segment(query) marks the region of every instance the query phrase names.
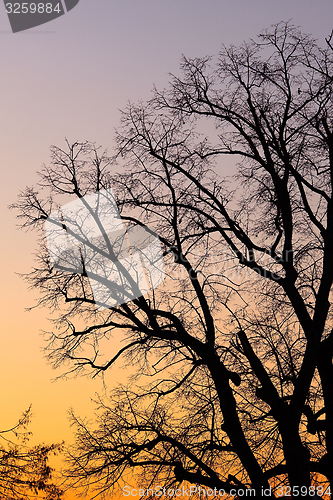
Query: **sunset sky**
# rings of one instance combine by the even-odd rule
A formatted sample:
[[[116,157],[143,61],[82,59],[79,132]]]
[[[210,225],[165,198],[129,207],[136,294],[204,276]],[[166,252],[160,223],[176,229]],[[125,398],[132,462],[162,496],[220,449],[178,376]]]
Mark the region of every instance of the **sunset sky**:
[[[70,142],[92,140],[112,152],[114,132],[119,123],[120,111],[128,101],[149,100],[153,84],[162,89],[168,82],[168,73],[180,74],[179,65],[182,54],[191,57],[217,54],[222,43],[238,45],[244,40],[255,37],[262,29],[282,20],[292,20],[306,32],[313,34],[322,46],[333,27],[333,0],[185,0],[80,0],[79,4],[67,14],[45,25],[20,33],[12,34],[3,1],[0,6],[1,87],[1,131],[0,135],[1,181],[1,309],[0,360],[1,374],[0,393],[1,399],[0,430],[11,426],[29,405],[33,404],[32,443],[70,441],[72,436],[67,417],[68,408],[73,407],[78,415],[92,417],[94,405],[91,400],[96,392],[104,392],[101,379],[79,378],[52,382],[62,371],[55,371],[48,366],[41,350],[45,344],[39,331],[50,329],[48,310],[37,309],[29,313],[24,309],[34,304],[38,292],[28,291],[26,284],[17,274],[29,271],[33,265],[33,254],[37,245],[36,234],[16,229],[15,214],[6,208],[16,200],[19,191],[36,182],[36,171],[49,160],[49,148],[52,144],[62,147],[66,136]],[[119,369],[107,375],[108,388],[124,377],[125,373]]]

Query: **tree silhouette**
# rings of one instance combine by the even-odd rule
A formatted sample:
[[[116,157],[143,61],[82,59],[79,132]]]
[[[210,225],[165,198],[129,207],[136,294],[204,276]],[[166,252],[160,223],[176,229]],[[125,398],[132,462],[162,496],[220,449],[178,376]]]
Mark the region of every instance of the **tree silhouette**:
[[[263,488],[273,487],[273,495],[288,494],[290,485],[293,496],[322,496],[333,479],[333,345],[331,295],[333,275],[333,124],[332,105],[333,55],[329,38],[326,48],[320,48],[314,39],[289,23],[280,23],[240,47],[222,48],[218,58],[182,59],[182,77],[173,76],[168,90],[156,91],[150,102],[130,106],[122,113],[122,125],[117,135],[117,155],[111,159],[90,143],[73,143],[66,151],[53,146],[51,165],[43,168],[39,187],[26,189],[16,205],[24,227],[40,228],[42,236],[39,264],[28,277],[32,286],[42,290],[40,302],[56,311],[55,330],[49,337],[49,357],[56,366],[69,362],[69,372],[90,368],[95,375],[108,369],[120,358],[136,368],[130,385],[116,388],[110,402],[99,401],[99,417],[95,428],[73,416],[77,432],[76,443],[70,454],[68,474],[74,482],[105,492],[127,481],[130,474],[141,475],[143,485],[175,487],[190,484],[243,496],[246,489],[255,489],[257,498],[265,498]],[[82,199],[88,194],[113,187],[122,219],[127,225],[147,225],[157,233],[163,245],[167,278],[158,289],[118,306],[97,310],[86,269],[76,273],[68,267],[53,267],[43,235],[45,221],[60,203],[60,195]],[[98,345],[121,331],[123,346],[117,353],[102,352]],[[227,156],[236,161],[226,174],[223,164]],[[109,172],[116,165],[119,173],[113,176]],[[210,139],[199,131],[210,130]],[[75,239],[85,244],[78,232]]]
[[[59,500],[62,496],[62,491],[55,485],[52,475],[53,470],[48,464],[49,457],[53,454],[57,454],[61,449],[61,445],[39,445],[31,448],[27,446],[27,442],[31,433],[27,430],[31,417],[31,407],[22,416],[14,427],[0,431],[0,498],[8,500],[35,498],[39,495],[46,500]]]

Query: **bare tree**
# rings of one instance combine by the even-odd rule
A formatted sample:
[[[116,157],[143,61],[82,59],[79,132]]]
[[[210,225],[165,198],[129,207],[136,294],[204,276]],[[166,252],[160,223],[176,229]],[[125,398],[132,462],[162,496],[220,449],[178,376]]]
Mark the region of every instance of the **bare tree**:
[[[323,49],[310,37],[289,23],[280,23],[239,48],[223,47],[216,62],[212,58],[182,59],[183,77],[172,77],[169,89],[155,92],[152,101],[125,109],[117,139],[117,155],[112,159],[89,143],[68,144],[68,151],[53,146],[51,166],[42,168],[39,190],[50,190],[48,200],[35,189],[25,191],[17,204],[24,227],[40,227],[55,209],[60,194],[78,198],[113,187],[123,223],[152,227],[162,241],[168,279],[158,289],[118,306],[97,310],[86,269],[76,272],[65,266],[54,268],[43,240],[38,265],[29,276],[30,284],[42,290],[41,304],[56,310],[55,329],[49,338],[49,357],[56,366],[67,361],[72,371],[90,368],[95,375],[108,369],[120,358],[137,369],[129,387],[119,387],[113,392],[112,403],[100,402],[100,416],[95,429],[73,416],[78,436],[72,452],[68,473],[72,480],[104,492],[127,481],[130,473],[140,474],[146,486],[191,484],[240,496],[247,490],[255,490],[257,499],[266,497],[262,490],[273,487],[273,495],[322,496],[333,480],[333,347],[331,293],[333,274],[333,209],[332,205],[333,143],[332,88],[333,54],[329,43]],[[122,330],[124,347],[112,355],[99,351],[99,343]],[[220,177],[225,156],[234,158],[236,165],[228,176]],[[211,139],[199,133],[207,124],[211,123]],[[110,176],[110,164],[118,162],[118,175]],[[114,261],[112,250],[98,254]],[[88,244],[80,235],[70,232],[78,242]]]
[[[33,498],[43,498],[46,500],[59,500],[62,496],[62,491],[55,483],[52,475],[53,470],[48,463],[50,455],[59,453],[62,445],[40,445],[33,447],[28,447],[27,443],[32,433],[27,430],[31,417],[31,407],[22,416],[14,427],[0,431],[0,499],[11,500]]]

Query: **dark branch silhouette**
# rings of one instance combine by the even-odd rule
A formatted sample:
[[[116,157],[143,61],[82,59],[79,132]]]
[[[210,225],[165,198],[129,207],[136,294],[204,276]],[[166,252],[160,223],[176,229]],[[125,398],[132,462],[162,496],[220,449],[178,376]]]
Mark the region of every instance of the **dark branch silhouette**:
[[[55,330],[49,335],[48,358],[57,366],[69,362],[69,372],[90,369],[95,375],[109,369],[119,357],[137,369],[130,386],[115,389],[111,403],[99,401],[99,419],[95,428],[73,416],[78,436],[69,461],[68,475],[74,482],[104,492],[123,484],[131,471],[141,476],[146,486],[192,484],[229,492],[253,488],[257,498],[263,498],[262,489],[271,486],[278,497],[284,484],[296,495],[301,486],[308,496],[322,495],[333,481],[333,346],[331,292],[333,276],[333,124],[332,103],[333,55],[330,36],[324,49],[289,23],[280,23],[260,35],[258,42],[251,41],[238,48],[223,47],[216,61],[210,58],[182,59],[182,77],[172,77],[169,89],[157,91],[148,103],[128,106],[122,115],[122,125],[117,134],[117,154],[112,159],[89,142],[68,144],[68,150],[53,147],[51,165],[42,169],[39,187],[26,189],[16,205],[23,227],[40,228],[42,237],[38,264],[27,279],[42,292],[39,304],[56,311]],[[162,242],[167,279],[156,289],[116,306],[97,310],[87,271],[75,273],[53,267],[43,235],[45,221],[61,202],[61,196],[81,197],[113,188],[123,224],[152,227]],[[123,331],[123,346],[119,352],[112,352],[112,334]],[[238,162],[222,179],[220,174],[225,156]],[[208,120],[213,126],[211,140],[199,134]],[[97,256],[114,260],[113,252],[92,247]],[[99,342],[110,338],[110,352],[100,352]],[[93,217],[98,220],[98,210],[89,208]],[[77,242],[88,244],[77,231]],[[134,286],[127,276],[129,294]],[[113,177],[111,166],[119,171]]]
[[[32,433],[27,430],[31,417],[31,407],[22,416],[14,427],[8,429],[0,430],[0,498],[8,500],[37,498],[42,498],[46,500],[60,500],[62,497],[62,491],[55,483],[53,476],[53,470],[48,463],[50,456],[58,453],[61,449],[61,445],[39,445],[31,448],[27,444]]]

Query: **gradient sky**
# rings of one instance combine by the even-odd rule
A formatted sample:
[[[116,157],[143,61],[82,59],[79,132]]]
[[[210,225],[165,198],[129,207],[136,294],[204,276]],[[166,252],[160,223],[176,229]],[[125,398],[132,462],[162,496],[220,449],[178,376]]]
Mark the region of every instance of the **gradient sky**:
[[[167,85],[169,72],[178,74],[181,54],[191,57],[217,54],[222,43],[238,45],[244,40],[255,37],[262,29],[282,20],[292,20],[306,32],[311,33],[323,44],[333,27],[333,0],[169,0],[80,0],[78,6],[64,16],[43,26],[12,35],[3,3],[0,4],[1,99],[0,138],[1,182],[1,279],[0,394],[1,399],[0,430],[10,426],[32,402],[35,416],[31,428],[34,433],[33,443],[70,440],[71,433],[67,419],[67,410],[72,405],[79,415],[92,415],[93,406],[90,400],[96,391],[103,391],[102,381],[83,378],[52,383],[52,379],[61,374],[50,369],[41,352],[43,342],[39,329],[49,329],[47,309],[25,313],[25,307],[32,305],[37,294],[28,291],[26,285],[15,273],[28,272],[33,264],[33,253],[36,246],[35,234],[16,230],[14,213],[8,211],[7,206],[15,201],[19,190],[36,182],[36,172],[44,162],[48,162],[50,145],[64,146],[64,136],[71,141],[92,140],[112,151],[114,131],[119,122],[119,110],[129,101],[148,100],[153,83],[160,88]],[[108,375],[108,385],[123,375],[119,370]]]

